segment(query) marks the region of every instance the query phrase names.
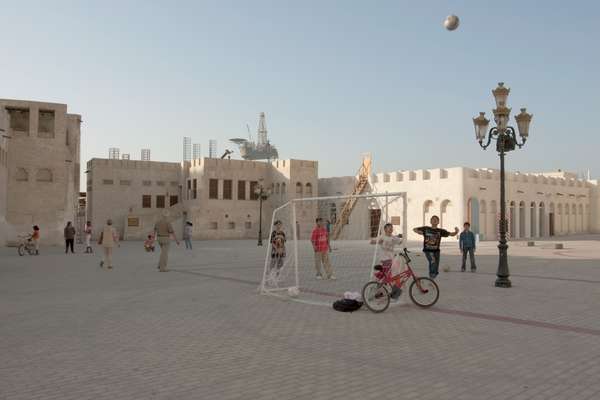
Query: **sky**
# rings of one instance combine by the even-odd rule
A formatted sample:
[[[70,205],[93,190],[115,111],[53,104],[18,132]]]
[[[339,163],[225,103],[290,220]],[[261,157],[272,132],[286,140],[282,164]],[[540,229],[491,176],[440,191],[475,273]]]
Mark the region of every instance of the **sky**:
[[[593,179],[600,175],[598,112],[600,108],[600,1],[423,1],[285,0],[152,1],[0,1],[0,97],[66,103],[70,113],[82,114],[82,164],[94,157],[108,157],[108,147],[117,147],[139,160],[141,148],[151,148],[153,160],[181,162],[183,136],[191,136],[207,156],[209,139],[217,139],[219,152],[237,148],[228,139],[247,136],[246,123],[255,135],[260,111],[266,113],[270,141],[277,146],[281,158],[318,160],[320,177],[354,175],[360,164],[361,154],[371,152],[376,172],[456,166],[498,168],[500,162],[492,146],[484,152],[475,140],[472,118],[484,110],[489,119],[494,103],[491,91],[501,80],[512,89],[508,101],[514,116],[522,106],[533,114],[529,140],[523,148],[507,155],[507,169],[533,173],[560,169],[577,172],[590,171]],[[458,30],[451,32],[443,29],[443,19],[453,13],[462,19]]]

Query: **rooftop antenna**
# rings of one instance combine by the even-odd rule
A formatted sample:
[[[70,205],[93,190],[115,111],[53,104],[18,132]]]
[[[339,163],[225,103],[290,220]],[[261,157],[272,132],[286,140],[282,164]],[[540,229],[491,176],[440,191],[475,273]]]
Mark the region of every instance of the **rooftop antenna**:
[[[250,129],[249,124],[246,124],[248,135],[249,140],[250,142],[252,141],[252,137]]]

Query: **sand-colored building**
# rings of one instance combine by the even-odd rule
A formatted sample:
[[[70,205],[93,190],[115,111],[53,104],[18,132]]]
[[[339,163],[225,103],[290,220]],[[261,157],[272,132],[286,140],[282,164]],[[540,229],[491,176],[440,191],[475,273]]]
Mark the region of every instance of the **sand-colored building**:
[[[498,235],[500,175],[499,170],[457,167],[389,172],[374,174],[370,180],[370,190],[374,192],[407,192],[407,219],[409,239],[418,239],[412,228],[428,224],[431,216],[436,215],[441,218],[441,226],[449,230],[456,226],[462,228],[464,221],[470,221],[473,230],[483,240],[496,240]],[[585,233],[600,232],[600,209],[599,188],[597,180],[578,179],[576,174],[560,171],[547,173],[528,173],[510,172],[506,174],[507,217],[509,222],[509,236],[514,239],[534,238]],[[355,181],[354,177],[319,179],[319,191],[321,195],[335,195],[351,191]],[[388,217],[400,225],[401,209]],[[332,203],[330,209],[339,210],[343,204]],[[365,214],[361,218],[372,218]]]
[[[8,137],[2,143],[6,161],[6,172],[0,171],[0,216],[5,208],[4,240],[14,241],[17,234],[31,232],[33,224],[40,225],[42,244],[57,244],[63,241],[63,229],[67,221],[75,221],[75,212],[79,193],[80,165],[80,115],[67,113],[67,104],[62,104],[31,101],[0,99],[0,109],[4,117],[0,116],[0,124],[4,124],[4,131],[0,133]]]
[[[230,239],[257,238],[259,228],[259,203],[256,191],[261,185],[269,194],[262,207],[263,237],[267,237],[273,209],[295,197],[317,196],[318,174],[318,163],[314,161],[298,160],[278,160],[271,162],[205,158],[177,163],[146,161],[94,159],[87,163],[87,198],[88,216],[97,232],[108,218],[113,219],[115,226],[123,238],[137,240],[145,238],[152,230],[154,224],[164,210],[168,210],[176,232],[180,235],[183,229],[183,221],[193,222],[193,238],[198,239]],[[315,208],[299,213],[298,218],[301,231],[308,231],[312,226],[316,212]]]
[[[0,107],[0,246],[4,245],[8,238],[9,228],[6,220],[8,187],[8,128],[9,124],[7,111],[2,107]]]

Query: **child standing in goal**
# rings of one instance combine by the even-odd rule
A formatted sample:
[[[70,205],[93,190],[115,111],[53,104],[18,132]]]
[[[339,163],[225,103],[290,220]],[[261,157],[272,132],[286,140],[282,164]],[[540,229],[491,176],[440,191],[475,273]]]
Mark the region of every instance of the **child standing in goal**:
[[[311,240],[315,255],[315,259],[316,279],[324,279],[321,270],[321,265],[322,263],[326,274],[326,279],[336,280],[336,278],[334,274],[330,263],[328,254],[329,252],[329,236],[326,227],[323,226],[323,218],[316,218],[316,225],[311,234]]]
[[[282,229],[282,222],[279,220],[274,223],[274,229],[271,234],[270,240],[271,244],[271,261],[269,271],[270,274],[275,267],[277,269],[276,273],[278,276],[280,271],[283,266],[286,255],[286,251],[285,247],[286,237],[285,233]]]

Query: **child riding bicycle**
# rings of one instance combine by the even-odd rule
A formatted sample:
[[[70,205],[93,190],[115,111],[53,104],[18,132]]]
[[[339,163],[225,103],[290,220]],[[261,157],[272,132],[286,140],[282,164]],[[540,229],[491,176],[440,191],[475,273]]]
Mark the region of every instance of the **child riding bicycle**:
[[[375,267],[374,269],[386,272],[387,269],[391,269],[392,276],[398,276],[402,271],[402,266],[399,258],[394,259],[394,250],[395,246],[399,245],[403,242],[402,235],[393,236],[393,225],[387,222],[384,226],[384,234],[376,239],[371,240],[371,244],[379,244],[381,249],[380,260],[380,265]],[[394,285],[392,289],[391,297],[396,300],[401,294],[401,289],[398,285]]]

